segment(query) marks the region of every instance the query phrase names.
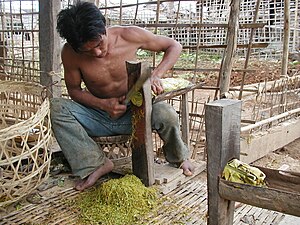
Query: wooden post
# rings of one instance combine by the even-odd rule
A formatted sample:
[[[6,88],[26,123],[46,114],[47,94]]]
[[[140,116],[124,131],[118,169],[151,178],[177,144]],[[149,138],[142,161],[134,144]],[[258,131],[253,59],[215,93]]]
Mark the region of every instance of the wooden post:
[[[182,103],[181,107],[182,115],[181,119],[182,123],[182,138],[183,140],[186,144],[189,150],[190,148],[190,140],[189,123],[189,114],[188,97],[188,93],[184,93],[182,96]]]
[[[45,0],[40,0],[39,3],[39,39],[40,47],[39,45],[40,61],[40,83],[48,87],[49,92],[48,93],[49,97],[57,97],[61,96],[61,84],[60,86],[61,78],[61,70],[60,50],[61,52],[60,42],[61,40],[56,30],[56,17],[61,7],[61,0],[51,0],[53,1]]]
[[[284,0],[284,34],[283,47],[282,62],[282,66],[281,75],[287,76],[288,62],[289,48],[290,30],[290,0]]]
[[[133,116],[132,121],[133,125],[132,140],[132,165],[133,173],[142,180],[145,186],[150,186],[154,184],[154,157],[152,137],[151,117],[152,109],[152,98],[150,85],[150,81],[148,79],[141,90],[143,98],[142,106],[136,106],[132,104],[132,108]],[[140,76],[147,76],[151,73],[150,68],[147,64],[143,63],[134,63],[126,62],[127,71],[128,75],[128,84],[129,88]]]
[[[7,76],[6,74],[5,65],[5,61],[7,54],[7,50],[8,50],[6,46],[5,47],[5,42],[2,38],[2,35],[0,38],[0,80],[5,80]]]
[[[222,199],[219,194],[219,179],[226,164],[230,159],[235,158],[239,159],[240,143],[240,132],[241,110],[241,101],[226,99],[222,99],[206,104],[205,109],[205,118],[207,153],[207,174],[208,196],[208,225],[233,225],[234,205],[233,201]]]
[[[220,82],[220,98],[222,98],[226,97],[225,93],[229,91],[230,81],[230,77],[232,69],[233,59],[236,50],[237,44],[237,37],[239,25],[239,19],[238,21],[240,9],[240,0],[231,0],[231,6],[227,35],[227,46],[224,52],[224,56],[222,62],[219,76]]]

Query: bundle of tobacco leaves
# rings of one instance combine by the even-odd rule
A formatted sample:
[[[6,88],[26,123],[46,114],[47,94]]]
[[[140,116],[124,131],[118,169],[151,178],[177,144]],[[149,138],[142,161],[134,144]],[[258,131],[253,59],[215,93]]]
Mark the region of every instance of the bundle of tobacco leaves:
[[[112,179],[100,185],[99,187],[87,192],[82,193],[73,203],[80,213],[80,222],[84,224],[91,224],[95,225],[100,224],[110,225],[133,224],[135,223],[157,206],[158,196],[158,191],[152,187],[145,187],[139,178],[133,175],[125,175],[124,177],[116,179]]]
[[[259,169],[253,166],[251,166],[246,163],[239,161],[241,160],[235,159],[231,159],[226,165],[222,174],[222,178],[223,178],[228,181],[245,184],[248,184],[256,186],[266,186],[266,182],[265,181],[266,175]]]

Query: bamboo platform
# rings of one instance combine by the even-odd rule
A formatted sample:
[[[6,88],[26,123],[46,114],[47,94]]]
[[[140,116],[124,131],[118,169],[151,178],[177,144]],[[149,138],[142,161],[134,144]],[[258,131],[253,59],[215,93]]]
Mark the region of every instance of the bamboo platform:
[[[145,219],[144,224],[154,225],[169,224],[192,224],[201,225],[207,224],[207,200],[206,177],[206,173],[202,173],[162,197],[166,198],[165,205],[161,208],[157,209],[157,212]],[[66,200],[76,197],[79,193],[72,188],[68,188],[58,193],[55,193],[51,196],[43,199],[40,204],[30,204],[3,217],[0,221],[0,225],[42,224],[45,225],[68,225],[72,224],[77,225],[79,212],[75,211],[66,204]],[[285,214],[255,207],[237,202],[234,217],[234,225],[248,225],[246,224],[266,225],[270,224],[274,225],[278,224],[284,218]],[[138,224],[142,224],[140,220]]]

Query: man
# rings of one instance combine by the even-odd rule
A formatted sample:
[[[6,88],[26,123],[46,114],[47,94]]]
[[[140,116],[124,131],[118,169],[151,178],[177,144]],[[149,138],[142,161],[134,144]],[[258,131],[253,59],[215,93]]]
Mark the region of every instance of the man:
[[[135,61],[138,48],[157,52],[164,51],[164,57],[158,66],[151,73],[151,87],[154,93],[159,94],[164,91],[160,81],[161,76],[174,65],[180,54],[182,48],[180,44],[172,39],[156,35],[141,28],[132,26],[126,27],[119,26],[106,28],[105,18],[94,4],[85,2],[78,2],[77,4],[61,11],[58,16],[57,25],[57,30],[62,38],[66,39],[67,43],[63,47],[61,54],[64,71],[64,76],[67,89],[72,100],[60,98],[51,100],[51,120],[54,133],[59,144],[75,175],[80,176],[81,180],[74,187],[80,191],[92,186],[102,176],[113,170],[113,164],[98,147],[91,137],[96,136],[106,136],[131,133],[131,115],[130,104],[124,105],[125,96],[127,92],[127,75],[125,61]],[[166,159],[182,168],[184,174],[188,176],[192,175],[194,167],[188,159],[188,150],[180,136],[178,117],[174,109],[163,101],[153,105],[152,118],[152,128],[156,130],[164,142],[163,148]],[[81,81],[85,84],[88,91],[81,89]]]

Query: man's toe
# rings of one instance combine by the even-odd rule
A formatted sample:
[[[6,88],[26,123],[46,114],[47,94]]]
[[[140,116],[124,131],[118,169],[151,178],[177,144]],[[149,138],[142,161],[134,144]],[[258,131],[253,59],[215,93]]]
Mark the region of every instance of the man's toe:
[[[183,174],[186,176],[191,176],[194,174],[188,169],[184,170],[183,169]]]

